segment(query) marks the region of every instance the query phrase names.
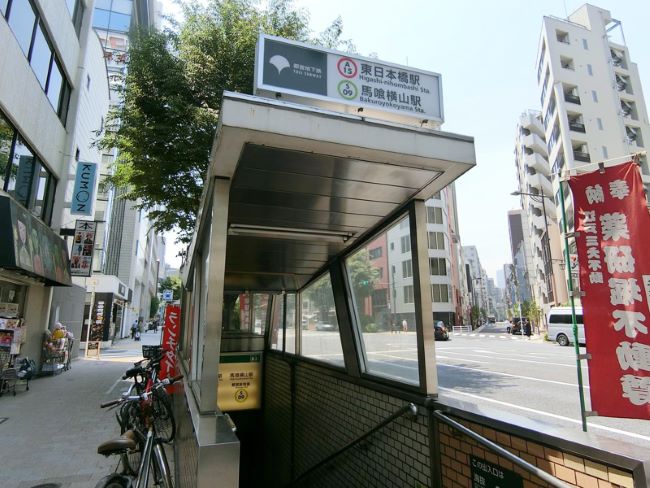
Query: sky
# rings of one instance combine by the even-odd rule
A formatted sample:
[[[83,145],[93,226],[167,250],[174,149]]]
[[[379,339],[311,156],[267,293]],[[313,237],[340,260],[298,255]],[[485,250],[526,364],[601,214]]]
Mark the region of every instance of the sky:
[[[496,270],[511,261],[507,221],[507,211],[519,208],[519,198],[510,195],[517,187],[514,153],[516,127],[520,114],[528,109],[540,110],[536,58],[543,16],[565,17],[586,2],[575,0],[452,0],[294,0],[294,5],[308,11],[313,32],[322,32],[339,14],[343,20],[343,38],[352,40],[361,56],[376,53],[379,60],[441,73],[445,121],[442,130],[474,137],[477,165],[456,181],[461,241],[463,245],[476,245],[482,265],[490,277],[496,278]],[[650,90],[650,2],[646,0],[599,0],[591,3],[611,12],[613,18],[621,21],[631,60],[638,64],[643,90]],[[177,252],[174,246],[168,246],[169,259]],[[163,0],[164,8],[171,6],[173,0]]]

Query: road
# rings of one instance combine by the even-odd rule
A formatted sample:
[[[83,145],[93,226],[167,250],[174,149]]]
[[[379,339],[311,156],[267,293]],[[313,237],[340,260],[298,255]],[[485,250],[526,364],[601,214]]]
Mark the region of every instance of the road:
[[[582,430],[575,352],[574,347],[562,347],[554,343],[545,342],[538,336],[529,340],[525,337],[508,335],[504,322],[482,327],[480,332],[454,334],[450,341],[436,341],[435,345],[440,395],[517,414],[556,426]],[[377,333],[363,334],[369,371],[403,381],[417,383],[418,369],[415,332],[405,334]],[[650,422],[642,420],[591,417],[587,419],[589,432],[622,440],[640,447],[650,448]],[[342,365],[342,353],[337,332],[311,332],[303,335],[303,354]],[[589,387],[587,365],[582,361],[586,406],[589,411]]]

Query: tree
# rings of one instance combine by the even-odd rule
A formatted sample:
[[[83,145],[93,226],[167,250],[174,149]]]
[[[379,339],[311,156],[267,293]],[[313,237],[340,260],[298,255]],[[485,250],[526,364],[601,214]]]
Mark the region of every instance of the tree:
[[[188,242],[191,237],[200,200],[224,90],[252,93],[256,42],[260,32],[303,41],[309,41],[308,16],[306,12],[292,9],[292,0],[270,0],[265,9],[259,9],[253,0],[211,0],[205,5],[195,0],[183,3],[184,23],[164,32],[141,30],[132,32],[122,104],[110,113],[107,120],[107,131],[98,144],[102,148],[118,148],[118,155],[113,175],[107,179],[107,184],[122,188],[121,197],[138,202],[138,206],[148,211],[154,227],[158,231],[178,229],[180,242]],[[339,17],[321,36],[328,46],[335,47],[342,43],[349,48],[353,47],[349,42],[340,40],[342,25]]]
[[[150,312],[149,317],[153,317],[158,314],[158,312],[160,304],[160,300],[157,296],[153,296],[151,297],[150,308]]]
[[[478,325],[480,315],[480,311],[478,306],[474,304],[471,308],[470,316],[471,318],[471,322],[473,326]]]
[[[180,277],[176,276],[170,276],[172,277],[167,277],[161,281],[159,286],[160,290],[173,290],[173,300],[180,300],[181,289],[182,281]]]

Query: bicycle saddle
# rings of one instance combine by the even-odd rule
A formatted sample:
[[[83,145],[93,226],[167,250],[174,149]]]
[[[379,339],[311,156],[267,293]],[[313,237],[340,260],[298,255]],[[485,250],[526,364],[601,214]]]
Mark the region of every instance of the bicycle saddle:
[[[106,456],[123,451],[136,448],[136,437],[132,430],[128,430],[118,438],[107,441],[99,445],[97,449],[98,454],[101,454]]]

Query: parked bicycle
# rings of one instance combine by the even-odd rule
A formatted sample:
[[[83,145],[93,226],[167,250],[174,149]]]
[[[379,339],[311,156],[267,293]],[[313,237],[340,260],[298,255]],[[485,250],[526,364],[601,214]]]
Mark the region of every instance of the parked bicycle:
[[[113,407],[129,405],[129,411],[135,428],[126,431],[118,438],[102,443],[98,448],[98,453],[107,456],[116,456],[120,458],[115,472],[105,477],[94,488],[147,488],[151,479],[155,487],[173,488],[172,476],[168,463],[164,447],[165,442],[157,435],[155,418],[156,414],[153,404],[153,399],[156,392],[182,379],[182,375],[169,379],[160,380],[151,389],[135,395],[124,394],[120,399],[101,404],[101,408]],[[140,453],[138,466],[134,466],[128,455],[135,452]]]

